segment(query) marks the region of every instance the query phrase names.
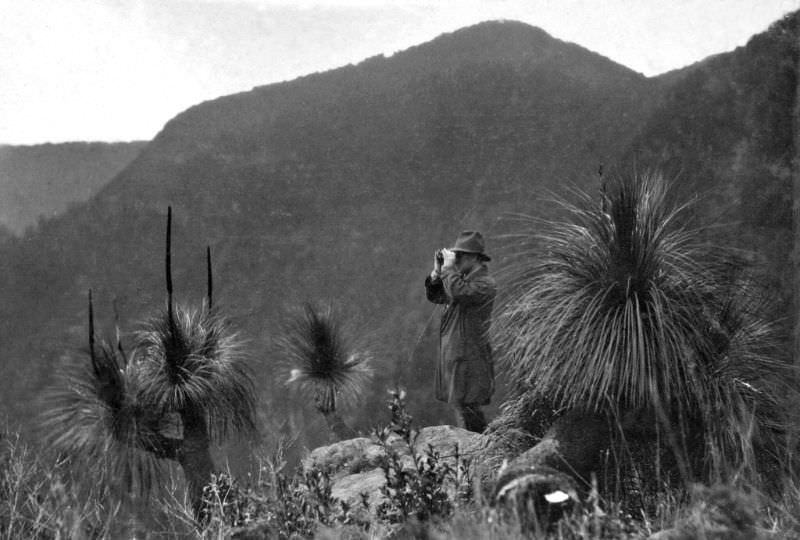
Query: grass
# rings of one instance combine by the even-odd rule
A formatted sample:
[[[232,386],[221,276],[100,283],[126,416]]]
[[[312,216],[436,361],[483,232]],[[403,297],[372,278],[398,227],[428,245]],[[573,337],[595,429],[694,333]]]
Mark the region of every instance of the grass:
[[[6,539],[29,538],[79,538],[85,535],[100,538],[109,537],[120,510],[120,504],[101,504],[103,493],[95,491],[85,491],[70,480],[66,461],[59,460],[47,460],[36,454],[32,448],[21,440],[18,434],[6,432],[0,440],[0,538]]]
[[[646,494],[651,502],[647,511],[631,512],[592,489],[587,498],[547,531],[511,512],[500,512],[485,499],[479,486],[464,484],[467,464],[451,465],[431,453],[415,454],[411,470],[390,455],[383,468],[390,481],[383,491],[387,502],[382,506],[346,505],[331,497],[331,477],[323,470],[288,471],[283,445],[259,452],[257,469],[249,476],[237,480],[228,473],[218,474],[205,491],[207,517],[199,529],[178,474],[166,474],[162,495],[144,500],[118,497],[97,485],[87,487],[70,475],[68,463],[46,454],[39,454],[18,435],[7,430],[0,441],[0,539],[104,538],[194,538],[221,540],[247,528],[254,534],[245,538],[399,539],[426,538],[434,540],[461,539],[515,540],[525,538],[569,540],[646,538],[652,533],[678,524],[696,537],[741,539],[735,529],[769,531],[775,540],[795,538],[800,534],[800,480],[787,472],[780,497],[768,498],[759,487],[742,483],[736,485],[696,486],[691,491],[666,489]],[[415,435],[408,416],[393,402],[394,420],[388,427],[410,443]],[[443,484],[455,485],[457,490],[438,489]]]

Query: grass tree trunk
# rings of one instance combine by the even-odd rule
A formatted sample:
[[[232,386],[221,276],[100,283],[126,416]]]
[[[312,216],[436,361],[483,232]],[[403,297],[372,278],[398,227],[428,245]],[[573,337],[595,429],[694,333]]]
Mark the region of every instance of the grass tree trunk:
[[[795,366],[800,366],[800,81],[795,88],[793,119],[793,158],[792,163],[793,185],[793,206],[792,210],[793,222],[793,314],[793,345],[792,358]],[[793,449],[797,443],[797,427],[788,435],[787,448]],[[800,59],[798,57],[797,74],[800,74]],[[789,457],[794,456],[794,452],[790,450]],[[792,467],[791,462],[787,467]]]
[[[577,487],[589,487],[591,480],[591,474],[599,471],[602,464],[603,450],[609,447],[611,435],[608,419],[603,416],[575,410],[567,413],[556,420],[537,444],[511,461],[498,479],[496,491],[501,491],[506,484],[519,476],[538,469],[571,476],[570,483]]]
[[[532,506],[536,511],[539,524],[557,519],[572,502],[587,494],[595,478],[600,492],[609,493],[623,489],[641,489],[642,483],[687,479],[690,472],[687,451],[702,447],[702,439],[681,437],[678,433],[663,433],[658,427],[657,415],[648,408],[628,410],[617,418],[576,409],[568,412],[555,421],[537,444],[511,461],[498,477],[494,493],[494,503],[509,507],[524,516]],[[645,453],[653,463],[638,463],[643,468],[631,469],[630,456]],[[686,422],[682,427],[688,436],[698,432],[696,425]]]
[[[523,526],[539,531],[547,528],[549,524],[559,519],[591,484],[591,476],[602,468],[604,451],[609,447],[612,433],[607,417],[574,409],[557,419],[537,444],[511,461],[501,472],[497,480],[493,498],[496,505],[509,510],[520,517]]]
[[[330,412],[322,412],[330,431],[337,440],[344,440],[351,439],[357,436],[357,432],[347,425],[341,416],[337,411],[332,411]]]
[[[795,365],[800,365],[800,83],[796,84],[793,117],[793,151],[794,157],[792,162],[793,176],[793,229],[794,249],[793,264],[794,268],[793,293],[793,312],[794,322],[793,336],[794,340],[793,357]],[[798,59],[797,73],[800,74],[800,59]]]
[[[202,414],[192,412],[183,414],[184,432],[183,444],[178,456],[178,461],[182,468],[187,482],[189,496],[196,519],[201,520],[204,506],[203,499],[203,489],[211,480],[211,476],[214,470],[214,465],[210,449],[211,443],[205,418]]]

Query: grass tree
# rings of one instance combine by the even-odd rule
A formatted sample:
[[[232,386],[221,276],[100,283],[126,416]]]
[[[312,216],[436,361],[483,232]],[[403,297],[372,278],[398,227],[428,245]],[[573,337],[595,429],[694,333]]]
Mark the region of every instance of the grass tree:
[[[51,393],[44,424],[53,447],[86,464],[85,470],[97,471],[103,480],[129,493],[149,493],[161,483],[165,459],[177,462],[183,470],[195,514],[199,516],[203,505],[203,487],[210,482],[214,466],[211,454],[211,444],[224,442],[234,432],[255,431],[255,409],[256,395],[251,376],[245,364],[240,340],[213,305],[210,248],[207,252],[208,270],[208,296],[200,307],[192,308],[174,304],[171,270],[171,208],[168,212],[166,262],[167,308],[150,318],[135,336],[135,347],[127,354],[120,344],[96,343],[91,292],[89,307],[89,361],[73,367]]]
[[[312,400],[316,409],[323,415],[333,436],[340,440],[355,437],[355,431],[345,423],[339,412],[339,405],[352,403],[360,397],[372,373],[367,353],[357,350],[357,341],[344,325],[339,314],[330,306],[320,309],[308,304],[289,316],[277,341],[277,348],[289,371],[287,385],[297,388],[303,395]]]
[[[785,415],[784,398],[791,393],[790,364],[781,360],[763,292],[752,278],[742,254],[706,242],[703,231],[691,226],[686,206],[670,202],[665,179],[656,173],[612,178],[604,187],[601,202],[580,192],[576,203],[561,202],[568,219],[552,222],[524,216],[525,229],[511,238],[517,256],[508,266],[506,294],[495,319],[494,338],[510,380],[514,381],[508,411],[530,410],[543,403],[567,413],[553,423],[541,443],[518,458],[519,465],[543,465],[586,472],[598,465],[599,450],[608,449],[608,439],[618,430],[630,439],[643,432],[649,444],[659,436],[673,453],[684,477],[731,472],[757,472],[759,448],[773,455],[780,450],[779,435]],[[495,423],[495,436],[510,427],[508,417]],[[563,458],[574,462],[563,468]]]

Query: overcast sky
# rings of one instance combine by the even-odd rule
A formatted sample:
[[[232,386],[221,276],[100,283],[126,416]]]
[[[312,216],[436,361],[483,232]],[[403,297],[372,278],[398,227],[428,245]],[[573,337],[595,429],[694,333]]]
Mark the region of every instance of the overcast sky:
[[[799,0],[203,0],[0,0],[0,143],[21,144],[75,140],[127,140],[152,138],[171,117],[197,102],[355,62],[376,54],[390,54],[465,26],[492,19],[518,20],[540,27],[559,39],[577,43],[649,76],[686,65],[716,53],[732,50],[791,10],[800,8]]]

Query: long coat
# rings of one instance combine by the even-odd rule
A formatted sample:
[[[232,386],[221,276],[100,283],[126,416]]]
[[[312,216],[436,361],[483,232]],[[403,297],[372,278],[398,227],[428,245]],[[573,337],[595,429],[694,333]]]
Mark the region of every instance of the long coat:
[[[439,350],[435,376],[435,396],[439,400],[455,404],[485,405],[489,403],[494,390],[494,373],[492,353],[488,335],[497,285],[489,275],[486,264],[480,264],[464,275],[451,268],[443,269],[441,279],[432,279],[429,275],[425,282],[426,294],[429,301],[446,306],[441,318]]]

